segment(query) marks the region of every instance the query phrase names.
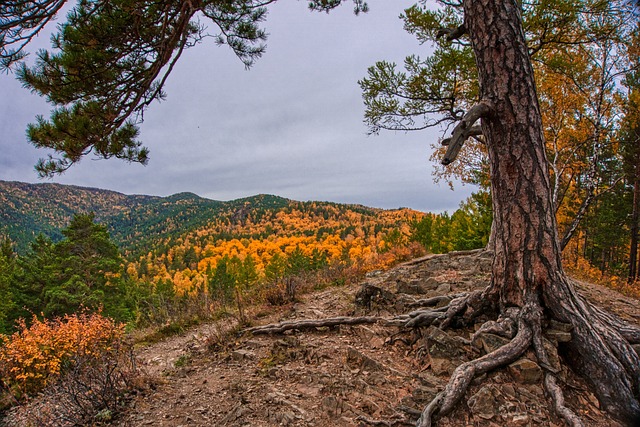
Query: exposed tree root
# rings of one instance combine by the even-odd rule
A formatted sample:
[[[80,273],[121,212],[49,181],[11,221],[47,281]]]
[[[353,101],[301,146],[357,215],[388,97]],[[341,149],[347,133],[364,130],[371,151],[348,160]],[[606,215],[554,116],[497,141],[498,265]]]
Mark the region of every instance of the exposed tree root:
[[[410,426],[414,424],[409,422],[404,419],[384,420],[377,420],[373,419],[363,416],[358,416],[356,419],[368,425],[375,426],[392,427],[400,425],[406,425]]]
[[[386,325],[390,326],[394,326],[407,329],[421,327],[427,327],[434,323],[435,321],[444,319],[446,307],[440,309],[426,310],[418,310],[402,315],[397,316],[385,322]]]
[[[447,305],[449,305],[453,299],[463,297],[467,295],[467,293],[458,293],[460,294],[446,295],[436,296],[429,298],[416,300],[408,305],[408,307],[413,308],[427,307],[431,307],[445,303]]]
[[[445,392],[439,392],[435,397],[424,409],[421,414],[417,422],[416,427],[431,427],[432,419],[434,413],[438,410],[440,406],[440,402],[441,402]]]
[[[458,319],[460,319],[462,324],[469,322],[490,307],[492,299],[489,295],[492,287],[488,287],[482,291],[474,291],[453,300],[451,302],[448,307],[443,321],[440,326],[442,328],[446,328],[452,325],[452,323]]]
[[[531,328],[522,318],[518,320],[518,331],[516,335],[510,342],[494,351],[472,361],[464,363],[455,369],[443,393],[439,407],[436,413],[440,416],[446,415],[451,412],[462,397],[466,392],[472,380],[477,376],[488,372],[517,360],[527,349],[531,344],[533,333]],[[423,427],[429,424],[417,424],[418,426]]]
[[[544,383],[545,389],[549,395],[554,405],[554,408],[557,414],[565,420],[570,427],[583,427],[583,423],[575,413],[565,406],[564,397],[562,391],[556,382],[555,376],[550,373],[546,373]]]
[[[605,311],[599,307],[591,305],[591,308],[594,315],[599,319],[615,328],[625,340],[632,344],[640,344],[640,328],[630,324],[621,319],[620,318]]]
[[[517,313],[517,311],[513,309],[509,309],[506,315],[501,315],[497,321],[487,321],[475,332],[471,340],[473,343],[482,333],[491,333],[511,340],[517,333],[516,323],[514,319]]]
[[[376,323],[384,319],[378,317],[368,316],[362,317],[339,317],[323,319],[310,319],[280,322],[280,323],[254,327],[245,329],[246,332],[250,332],[256,335],[261,334],[280,334],[289,330],[306,330],[324,327],[334,327],[340,325],[352,325]]]
[[[640,358],[619,328],[626,323],[591,304],[575,292],[574,287],[566,280],[557,282],[553,291],[566,297],[562,298],[547,294],[545,305],[556,319],[573,325],[572,338],[567,344],[565,354],[571,364],[591,385],[601,404],[607,412],[626,422],[635,422],[640,416],[640,405],[638,398],[640,391]]]

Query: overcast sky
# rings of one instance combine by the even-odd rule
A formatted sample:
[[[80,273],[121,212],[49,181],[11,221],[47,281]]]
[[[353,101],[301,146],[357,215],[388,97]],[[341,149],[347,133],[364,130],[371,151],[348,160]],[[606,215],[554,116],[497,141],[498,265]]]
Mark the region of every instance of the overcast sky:
[[[216,46],[209,40],[185,52],[166,85],[167,99],[150,107],[141,128],[141,140],[151,150],[149,166],[126,163],[116,159],[98,161],[87,158],[52,182],[108,189],[128,194],[167,195],[187,191],[215,200],[228,200],[263,193],[273,194],[297,200],[325,200],[386,208],[409,207],[424,211],[452,211],[475,189],[457,184],[452,192],[445,183],[433,184],[430,144],[438,138],[439,130],[406,133],[388,132],[369,137],[363,119],[364,106],[357,81],[365,76],[367,67],[382,59],[401,63],[407,54],[427,55],[428,49],[403,30],[399,14],[413,2],[370,0],[370,13],[355,16],[349,3],[329,14],[308,12],[306,1],[281,1],[270,7],[265,26],[269,34],[266,53],[248,72],[228,48]],[[48,115],[49,107],[42,99],[29,93],[10,75],[0,75],[0,179],[41,183],[32,166],[48,153],[29,146],[24,135],[26,126],[38,114]]]

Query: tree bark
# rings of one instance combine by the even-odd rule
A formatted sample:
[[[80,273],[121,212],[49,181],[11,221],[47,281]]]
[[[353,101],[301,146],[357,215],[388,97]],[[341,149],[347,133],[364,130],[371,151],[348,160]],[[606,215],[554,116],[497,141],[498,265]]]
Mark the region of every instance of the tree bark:
[[[492,283],[484,296],[493,299],[501,313],[512,307],[528,314],[532,329],[544,327],[542,315],[573,326],[573,338],[567,347],[572,365],[580,370],[591,383],[601,403],[609,412],[623,420],[640,418],[640,407],[637,394],[640,381],[640,360],[629,344],[611,324],[579,296],[563,271],[555,216],[552,201],[542,124],[533,73],[521,24],[520,8],[516,0],[464,0],[465,23],[476,58],[479,76],[481,101],[493,106],[491,113],[482,117],[482,126],[490,159],[494,217],[494,259],[492,269]],[[539,358],[544,357],[534,336],[532,343]]]
[[[640,178],[637,171],[634,178],[634,187],[631,226],[631,239],[630,244],[629,267],[628,282],[631,283],[635,281],[637,277],[637,260],[638,238],[638,226],[640,206]]]
[[[464,1],[466,21],[477,62],[482,99],[493,105],[492,113],[482,119],[483,132],[487,139],[491,171],[495,236],[495,258],[493,266],[493,280],[501,305],[523,307],[527,303],[540,303],[542,286],[563,276],[557,240],[557,229],[553,212],[542,125],[532,68],[520,23],[520,9],[515,1]]]

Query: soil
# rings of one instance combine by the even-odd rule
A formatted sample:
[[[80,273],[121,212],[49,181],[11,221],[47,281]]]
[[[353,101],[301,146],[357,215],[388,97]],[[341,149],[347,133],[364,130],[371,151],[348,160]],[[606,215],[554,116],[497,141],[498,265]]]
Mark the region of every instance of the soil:
[[[415,425],[419,412],[447,383],[450,374],[457,364],[482,355],[482,348],[460,344],[474,332],[473,327],[441,331],[433,327],[402,333],[395,327],[373,324],[288,332],[281,335],[256,335],[238,333],[233,318],[198,326],[188,332],[138,349],[138,359],[154,385],[133,397],[126,412],[113,423],[119,426],[370,426]],[[359,315],[391,316],[407,311],[410,303],[420,298],[457,293],[485,287],[489,282],[490,256],[480,251],[425,257],[397,266],[387,272],[371,272],[362,284],[334,287],[299,296],[299,301],[285,307],[265,309],[254,324],[265,324],[287,320]],[[509,367],[476,379],[454,413],[437,421],[436,426],[563,426],[564,422],[552,412],[531,354]],[[560,376],[567,404],[588,426],[621,426],[599,409],[598,401],[579,377],[565,368]],[[577,289],[587,298],[634,324],[640,324],[640,302],[601,286],[580,282]],[[364,285],[388,291],[366,302],[364,307],[356,304],[356,296]]]

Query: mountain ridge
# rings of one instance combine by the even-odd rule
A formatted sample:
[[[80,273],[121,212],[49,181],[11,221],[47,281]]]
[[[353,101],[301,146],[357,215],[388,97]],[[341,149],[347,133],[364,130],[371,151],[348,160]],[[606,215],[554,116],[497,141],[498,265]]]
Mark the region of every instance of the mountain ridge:
[[[263,211],[283,209],[292,204],[311,204],[341,206],[374,215],[385,210],[356,204],[345,204],[330,202],[300,202],[270,194],[260,194],[227,201],[209,199],[190,192],[182,192],[166,196],[135,194],[130,195],[111,190],[54,183],[29,183],[0,180],[0,236],[5,235],[13,241],[19,253],[25,253],[37,235],[43,234],[55,241],[62,239],[61,230],[66,227],[74,214],[94,212],[97,221],[106,225],[114,241],[127,253],[139,253],[153,241],[164,238],[175,238],[207,225],[224,215],[231,221],[242,221],[250,209]]]

